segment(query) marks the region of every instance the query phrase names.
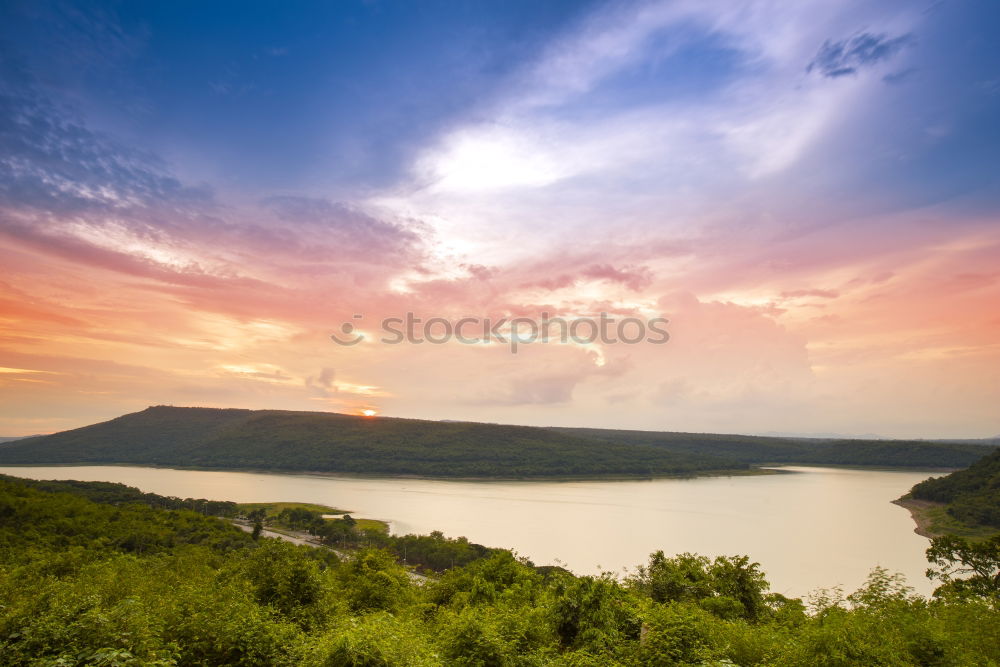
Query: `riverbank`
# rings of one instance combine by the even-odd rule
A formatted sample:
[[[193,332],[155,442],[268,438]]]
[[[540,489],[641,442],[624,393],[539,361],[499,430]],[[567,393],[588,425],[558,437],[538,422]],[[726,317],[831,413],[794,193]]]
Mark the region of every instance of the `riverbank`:
[[[412,480],[470,482],[552,482],[633,481],[671,479],[691,479],[707,477],[735,477],[780,474],[784,471],[766,467],[752,466],[748,468],[708,470],[672,474],[612,475],[502,476],[439,476],[381,473],[359,473],[327,471],[296,470],[238,467],[240,468],[168,465],[122,462],[79,462],[75,463],[32,463],[20,464],[4,463],[0,467],[11,468],[64,468],[112,466],[186,471],[227,472],[317,477],[331,479]],[[794,464],[776,464],[781,465],[798,465]]]
[[[294,501],[351,511],[353,516],[392,520],[393,533],[425,535],[437,530],[451,537],[465,536],[473,543],[506,546],[542,565],[560,562],[576,574],[596,574],[634,566],[658,549],[716,554],[747,553],[776,574],[773,590],[797,597],[817,588],[841,585],[848,588],[861,586],[868,574],[866,563],[877,562],[906,576],[919,593],[928,594],[933,587],[924,580],[926,539],[913,533],[911,518],[889,503],[926,478],[927,474],[804,467],[793,472],[680,480],[563,482],[497,482],[457,483],[432,480],[359,479],[105,466],[78,468],[0,468],[6,474],[41,479],[71,479],[118,482],[165,496],[226,499],[239,503]],[[788,534],[789,526],[796,526],[796,540],[774,540],[774,535]],[[830,526],[851,526],[850,530],[830,530]]]
[[[930,539],[946,535],[955,535],[972,539],[984,539],[992,536],[1000,532],[990,527],[966,524],[955,519],[947,513],[947,504],[917,499],[905,496],[890,502],[908,510],[915,524],[914,533]]]

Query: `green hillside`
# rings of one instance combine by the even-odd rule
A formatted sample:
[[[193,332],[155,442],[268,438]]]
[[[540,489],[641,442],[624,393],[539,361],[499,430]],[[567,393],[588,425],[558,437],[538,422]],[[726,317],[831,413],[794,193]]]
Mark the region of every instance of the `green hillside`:
[[[380,417],[372,418],[333,413],[168,407],[158,406],[98,424],[46,436],[36,436],[0,446],[0,464],[127,464],[389,475],[510,478],[648,476],[684,475],[723,470],[740,471],[761,464],[825,464],[936,468],[965,468],[994,449],[987,446],[916,441],[800,439],[733,435],[529,427],[467,422],[448,422]]]
[[[926,480],[914,486],[910,495],[915,499],[946,504],[946,511],[952,518],[967,524],[985,526],[1000,529],[1000,450],[996,450],[964,470],[957,471],[945,476]]]
[[[421,475],[443,477],[641,476],[689,474],[712,470],[748,468],[744,463],[705,455],[673,452],[641,444],[611,443],[578,437],[541,428],[460,422],[442,422],[387,418],[369,418],[329,413],[232,410],[159,406],[87,427],[16,442],[0,448],[0,464],[114,463],[396,475]]]
[[[936,468],[962,468],[970,465],[995,449],[992,444],[964,444],[917,440],[887,440],[792,438],[730,434],[688,433],[578,428],[555,428],[559,433],[607,441],[650,446],[678,453],[694,453],[719,457],[747,464],[804,464]]]

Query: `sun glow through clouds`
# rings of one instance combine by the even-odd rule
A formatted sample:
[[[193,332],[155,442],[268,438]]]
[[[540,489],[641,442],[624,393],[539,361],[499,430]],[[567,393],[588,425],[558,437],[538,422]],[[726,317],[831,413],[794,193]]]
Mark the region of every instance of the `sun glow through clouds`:
[[[181,3],[165,3],[166,22],[142,9],[73,12],[10,10],[0,28],[16,70],[5,70],[0,102],[14,121],[0,139],[0,436],[80,426],[148,404],[328,410],[370,417],[384,409],[407,417],[698,431],[872,433],[909,437],[984,437],[999,434],[1000,192],[996,167],[997,52],[985,3],[938,3],[928,12],[909,2],[826,1],[721,3],[653,0],[633,3],[555,3],[544,12],[514,10],[509,3],[476,3],[466,13],[428,6],[430,20],[414,23],[405,3],[312,12],[321,39],[307,39],[293,5],[275,6],[274,37],[292,43],[254,50],[233,35],[257,35],[256,14],[224,14],[232,32],[170,34],[210,10]],[[473,344],[383,344],[380,322],[410,312],[428,318],[593,318],[596,314],[669,320],[667,345],[534,343],[507,324],[496,330],[519,350],[466,327]],[[76,48],[89,74],[69,85],[62,58]],[[353,39],[379,57],[345,58]],[[98,50],[108,35],[135,37],[133,42]],[[213,85],[178,75],[203,71]],[[55,50],[47,35],[72,35]]]

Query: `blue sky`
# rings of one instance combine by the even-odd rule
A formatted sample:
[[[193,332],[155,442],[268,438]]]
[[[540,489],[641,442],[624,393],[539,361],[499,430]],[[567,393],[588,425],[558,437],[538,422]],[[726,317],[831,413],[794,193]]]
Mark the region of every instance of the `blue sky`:
[[[990,0],[906,1],[647,0],[631,2],[5,2],[0,9],[0,303],[11,316],[0,318],[0,395],[11,397],[0,425],[10,433],[48,430],[159,403],[381,411],[403,416],[716,431],[975,436],[1000,433],[1000,311],[1000,5]],[[549,313],[582,317],[605,311],[671,319],[671,343],[661,348],[538,347],[517,358],[467,349],[331,349],[328,332],[361,311],[369,321],[413,310],[446,317]]]
[[[301,4],[224,2],[151,2],[52,4],[29,2],[8,6],[5,37],[8,48],[48,90],[85,110],[93,126],[117,133],[160,154],[175,156],[181,170],[186,162],[205,162],[204,174],[241,187],[290,188],[304,183],[382,185],[397,175],[418,142],[462,114],[541,48],[545,41],[588,9],[585,2],[466,2],[408,3],[346,2]]]
[[[229,190],[344,190],[387,187],[403,179],[419,151],[455,125],[495,121],[496,106],[522,89],[524,77],[559,44],[604,27],[612,31],[644,11],[644,3],[530,2],[344,2],[301,4],[169,2],[81,3],[6,2],[3,36],[4,57],[45,88],[49,95],[84,115],[88,125],[166,159],[179,174]],[[849,54],[841,76],[852,77],[866,67],[883,65],[886,82],[874,127],[855,126],[848,149],[878,141],[887,153],[916,148],[896,174],[884,174],[887,164],[870,161],[871,168],[901,182],[887,185],[928,197],[982,184],[996,151],[997,76],[999,7],[988,0],[932,3],[886,2],[860,4],[851,21],[837,16],[824,30],[822,12],[817,12],[815,59],[823,57],[823,44],[835,49],[865,36],[890,47]],[[740,80],[761,79],[767,66],[755,52],[769,35],[742,35],[715,20],[713,13],[735,12],[746,3],[703,3],[705,8],[649,26],[625,46],[628,54],[597,65],[585,89],[534,111],[543,119],[593,122],[627,110],[730,103],[720,93]],[[916,132],[949,131],[949,140],[927,148],[915,145]],[[872,174],[862,174],[855,186],[864,190]],[[942,168],[958,152],[963,157],[951,169]],[[805,72],[813,60],[791,63]],[[831,77],[830,69],[815,68],[814,75]],[[851,178],[838,163],[836,177]],[[899,29],[883,31],[895,19]]]

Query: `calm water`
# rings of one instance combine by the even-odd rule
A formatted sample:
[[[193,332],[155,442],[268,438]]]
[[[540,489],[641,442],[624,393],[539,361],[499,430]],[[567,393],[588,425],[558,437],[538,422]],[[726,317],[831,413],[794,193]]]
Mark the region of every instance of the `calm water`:
[[[712,556],[746,554],[762,564],[775,591],[798,596],[818,588],[842,585],[848,592],[858,587],[875,564],[905,574],[910,584],[926,595],[934,587],[924,578],[926,539],[915,534],[908,511],[890,503],[929,473],[795,467],[783,468],[795,474],[643,481],[566,482],[463,482],[196,471],[114,466],[0,467],[1,473],[39,479],[74,479],[122,482],[157,494],[236,501],[295,501],[320,503],[351,511],[355,516],[389,520],[394,533],[428,533],[435,530],[491,546],[511,547],[537,564],[561,563],[579,574],[636,567],[656,548],[671,553],[690,551]]]

